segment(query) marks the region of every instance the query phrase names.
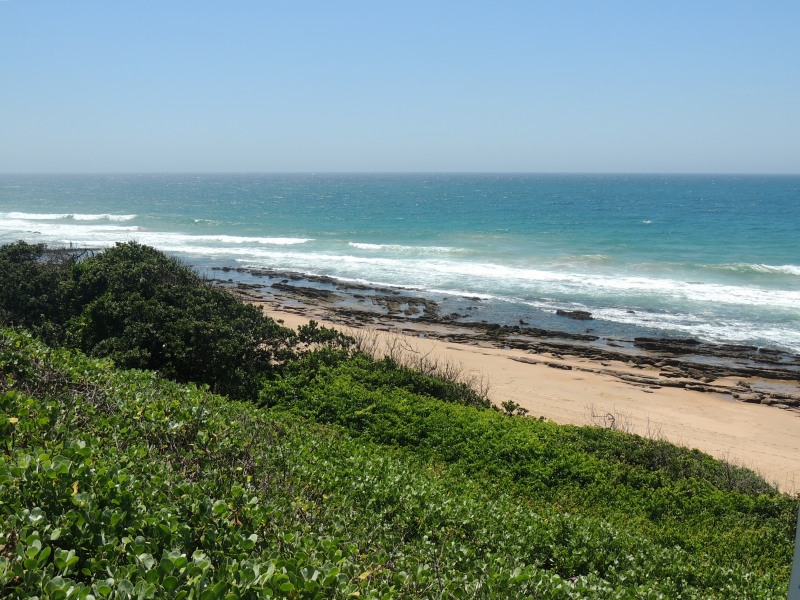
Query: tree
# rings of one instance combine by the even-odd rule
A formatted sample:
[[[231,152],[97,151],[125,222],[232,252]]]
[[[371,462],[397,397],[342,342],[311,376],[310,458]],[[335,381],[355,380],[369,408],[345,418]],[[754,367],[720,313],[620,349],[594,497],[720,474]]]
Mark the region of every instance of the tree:
[[[24,327],[34,332],[51,344],[60,342],[63,332],[62,325],[65,319],[65,313],[61,286],[77,259],[76,253],[66,249],[49,249],[43,244],[29,244],[23,241],[0,246],[0,322],[8,325]]]
[[[135,243],[124,243],[109,249],[76,265],[64,287],[65,300],[72,315],[67,324],[67,334],[69,342],[90,354],[109,357],[122,367],[155,370],[164,376],[184,382],[191,381],[208,384],[214,391],[242,398],[256,398],[261,381],[290,354],[295,333],[266,317],[255,307],[241,302],[225,291],[212,287],[185,265],[153,248]]]

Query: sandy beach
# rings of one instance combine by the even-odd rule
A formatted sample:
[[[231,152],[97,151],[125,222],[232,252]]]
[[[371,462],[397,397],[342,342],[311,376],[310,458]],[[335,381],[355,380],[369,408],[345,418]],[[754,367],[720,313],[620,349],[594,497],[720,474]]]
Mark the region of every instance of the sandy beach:
[[[655,376],[658,372],[619,361],[601,361],[552,353],[544,354],[516,349],[493,348],[485,344],[455,343],[433,338],[412,323],[400,327],[382,324],[354,328],[352,323],[344,324],[321,306],[283,307],[278,304],[256,300],[268,315],[293,329],[313,319],[323,325],[338,328],[348,333],[373,336],[385,348],[402,346],[406,352],[457,365],[468,376],[481,380],[488,385],[490,398],[496,403],[511,400],[528,410],[529,417],[541,417],[562,424],[612,426],[622,430],[646,436],[662,437],[674,443],[697,449],[734,464],[751,468],[788,493],[797,493],[800,475],[800,410],[743,402],[721,393],[711,393],[678,387],[651,386],[624,380],[620,376]],[[714,385],[721,387],[737,382],[715,381]]]

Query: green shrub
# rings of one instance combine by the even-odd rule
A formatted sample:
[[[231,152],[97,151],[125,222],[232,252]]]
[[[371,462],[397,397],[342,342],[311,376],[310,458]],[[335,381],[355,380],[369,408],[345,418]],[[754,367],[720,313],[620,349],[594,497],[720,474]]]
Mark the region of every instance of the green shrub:
[[[21,243],[0,247],[0,319],[5,323],[30,328],[51,342],[63,342],[93,355],[111,358],[122,367],[155,370],[163,376],[180,381],[207,384],[215,391],[241,398],[255,399],[262,380],[293,354],[294,334],[263,315],[256,307],[243,303],[224,291],[210,286],[188,267],[157,250],[133,242],[122,244],[76,262],[74,253],[49,251],[42,245],[33,246]]]
[[[30,329],[51,343],[58,343],[62,341],[63,333],[63,324],[66,318],[61,283],[67,276],[75,261],[75,254],[65,249],[48,250],[44,244],[31,244],[21,241],[16,243],[0,246],[0,324],[19,326]]]
[[[791,562],[791,540],[796,514],[795,501],[779,493],[751,471],[728,478],[723,473],[732,468],[701,453],[619,432],[557,425],[524,418],[508,418],[500,412],[451,403],[391,385],[394,375],[376,376],[368,359],[313,362],[314,369],[301,369],[297,363],[277,380],[266,383],[259,400],[265,405],[291,411],[314,420],[343,427],[353,435],[391,447],[410,449],[418,456],[448,464],[466,476],[485,479],[540,506],[554,506],[603,519],[630,530],[639,531],[656,541],[695,552],[708,552],[733,564],[740,562],[766,570],[783,568]]]
[[[53,352],[27,336],[2,331],[0,345],[0,595],[5,598],[189,598],[333,598],[526,597],[559,598],[784,598],[789,568],[779,566],[793,534],[780,538],[762,564],[754,560],[758,548],[736,560],[716,554],[714,547],[684,548],[657,540],[628,523],[614,524],[585,510],[577,512],[513,492],[450,463],[432,461],[413,447],[392,448],[349,436],[339,427],[323,426],[217,397],[193,386],[181,386],[140,371],[119,372],[105,363],[60,350]],[[444,405],[458,413],[492,415],[451,404]],[[753,531],[771,528],[768,518],[752,522]],[[496,426],[522,421],[499,416]],[[514,429],[499,428],[517,445]]]

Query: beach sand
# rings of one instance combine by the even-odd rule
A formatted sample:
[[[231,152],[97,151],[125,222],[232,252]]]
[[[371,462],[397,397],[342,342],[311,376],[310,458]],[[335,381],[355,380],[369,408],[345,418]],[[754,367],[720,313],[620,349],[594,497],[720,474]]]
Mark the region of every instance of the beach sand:
[[[402,330],[390,325],[362,326],[343,325],[319,306],[287,307],[265,302],[255,302],[262,305],[266,314],[292,328],[306,323],[311,319],[350,334],[367,335],[385,349],[403,347],[406,353],[456,365],[467,375],[488,384],[490,399],[497,404],[510,399],[528,410],[528,417],[542,417],[560,424],[611,426],[632,433],[666,439],[673,443],[697,449],[734,464],[752,469],[785,492],[796,494],[800,483],[800,411],[738,401],[729,396],[682,388],[643,385],[620,379],[620,375],[657,375],[656,370],[619,361],[604,361],[521,350],[492,347],[487,344],[454,343],[437,339],[404,326]],[[715,381],[715,385],[725,386],[726,381]]]

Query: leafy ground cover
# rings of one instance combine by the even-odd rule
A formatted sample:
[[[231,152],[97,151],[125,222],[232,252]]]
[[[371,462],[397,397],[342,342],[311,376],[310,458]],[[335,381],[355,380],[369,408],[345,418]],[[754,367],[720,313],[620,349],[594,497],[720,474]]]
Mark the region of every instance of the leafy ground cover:
[[[116,371],[110,363],[63,350],[51,350],[26,335],[3,330],[0,341],[0,597],[82,598],[439,597],[642,598],[764,598],[785,596],[792,535],[786,511],[792,512],[792,500],[768,489],[727,490],[700,479],[690,468],[670,489],[665,471],[611,461],[615,451],[627,456],[621,445],[594,434],[579,444],[580,430],[568,429],[439,400],[381,383],[380,369],[359,377],[363,359],[320,365],[297,400],[305,413],[315,412],[314,394],[334,400],[321,424],[304,416],[219,398],[202,388],[165,381],[145,371]],[[682,497],[679,490],[711,488],[701,504],[682,504],[688,530],[698,527],[689,514],[702,508],[703,524],[718,533],[698,536],[678,532],[672,542],[653,518],[642,517],[653,504],[643,484],[622,484],[626,472],[657,486],[664,498]],[[629,520],[613,515],[622,498],[612,494],[598,511],[590,505],[621,484],[631,504]],[[288,402],[291,374],[261,394],[276,404]],[[736,534],[749,537],[750,551],[741,544],[727,553],[716,537],[732,542],[726,530],[740,521]],[[555,447],[566,444],[579,464],[569,470]],[[345,402],[351,389],[350,417],[340,416],[334,406]],[[478,456],[464,439],[474,437],[488,456]],[[539,489],[542,476],[551,486],[564,477],[569,483]],[[711,473],[715,463],[698,457]],[[530,462],[527,472],[512,464]],[[677,510],[673,500],[664,514]]]
[[[599,428],[563,426],[527,418],[511,418],[498,412],[453,402],[447,403],[395,385],[390,370],[364,356],[323,360],[309,356],[291,366],[282,378],[267,384],[260,397],[264,404],[345,428],[351,435],[392,447],[411,448],[416,455],[453,466],[457,472],[486,481],[537,506],[559,507],[572,513],[601,518],[628,531],[637,531],[660,544],[674,546],[752,569],[757,573],[786,573],[791,563],[792,539],[796,518],[796,499],[780,493],[751,471],[718,461],[702,453],[655,440]]]

